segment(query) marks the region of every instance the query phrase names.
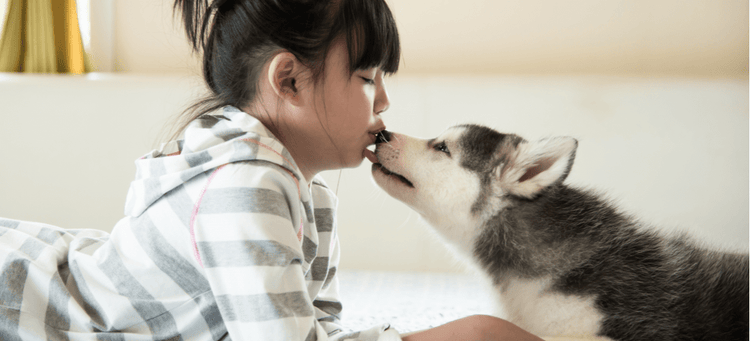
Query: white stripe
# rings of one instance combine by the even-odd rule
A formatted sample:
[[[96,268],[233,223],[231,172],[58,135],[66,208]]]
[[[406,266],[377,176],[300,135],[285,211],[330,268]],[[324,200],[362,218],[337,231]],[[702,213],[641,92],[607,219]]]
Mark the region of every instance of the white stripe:
[[[78,263],[81,269],[82,275],[85,281],[98,303],[107,313],[105,323],[111,323],[111,327],[115,329],[121,329],[137,323],[143,322],[138,313],[132,306],[130,300],[117,294],[117,290],[107,276],[100,271],[97,263],[99,259],[106,259],[106,254],[115,251],[102,248],[96,254],[98,258],[86,257],[84,254],[79,257],[73,257]]]
[[[227,322],[227,326],[233,340],[256,340],[273,341],[304,340],[309,333],[315,322],[314,317],[302,318],[290,317],[277,320],[254,322],[244,322],[237,321]],[[318,339],[322,341],[326,339]]]
[[[171,277],[161,271],[158,267],[143,249],[133,234],[132,229],[117,229],[117,235],[113,234],[113,238],[117,241],[117,252],[127,270],[152,297],[163,304],[167,310],[175,308],[190,299],[189,295],[179,286],[175,284]]]
[[[206,274],[211,278],[235,279],[222,281],[220,286],[213,287],[214,295],[254,295],[266,293],[275,293],[294,292],[306,287],[303,281],[300,281],[300,266],[280,267],[260,266],[239,268],[235,267],[211,268],[206,270]]]
[[[195,221],[196,238],[200,241],[212,242],[223,241],[250,240],[274,240],[290,247],[299,248],[299,242],[295,234],[299,224],[299,219],[295,225],[290,221],[284,218],[274,215],[269,214],[247,213],[225,213],[214,215],[199,215]],[[204,228],[209,231],[203,231]]]

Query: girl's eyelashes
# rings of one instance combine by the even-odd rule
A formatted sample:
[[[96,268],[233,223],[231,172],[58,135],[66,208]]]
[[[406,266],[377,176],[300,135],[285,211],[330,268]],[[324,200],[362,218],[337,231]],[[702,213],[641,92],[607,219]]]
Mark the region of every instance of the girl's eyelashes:
[[[361,76],[359,77],[364,80],[367,84],[374,85],[375,83],[374,79],[368,78]]]

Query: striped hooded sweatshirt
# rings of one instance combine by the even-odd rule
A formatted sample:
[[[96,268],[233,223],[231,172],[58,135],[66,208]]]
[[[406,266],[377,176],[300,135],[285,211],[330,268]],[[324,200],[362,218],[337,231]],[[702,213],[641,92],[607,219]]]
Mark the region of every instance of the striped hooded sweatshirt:
[[[384,324],[362,332],[344,333],[338,321],[343,309],[338,297],[337,266],[340,258],[335,214],[337,198],[318,177],[308,186],[288,151],[259,121],[234,107],[226,107],[221,114],[197,119],[186,129],[183,140],[170,142],[136,161],[137,174],[129,189],[124,216],[109,233],[96,230],[68,230],[44,224],[0,219],[0,340],[394,340],[401,340],[397,332]]]

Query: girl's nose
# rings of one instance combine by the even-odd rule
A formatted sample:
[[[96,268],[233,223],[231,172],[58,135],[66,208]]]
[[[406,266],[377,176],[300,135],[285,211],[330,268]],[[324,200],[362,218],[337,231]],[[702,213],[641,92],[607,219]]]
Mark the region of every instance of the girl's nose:
[[[382,85],[378,88],[375,99],[374,107],[374,111],[376,114],[380,114],[388,109],[390,105],[390,99],[384,83],[381,82]]]

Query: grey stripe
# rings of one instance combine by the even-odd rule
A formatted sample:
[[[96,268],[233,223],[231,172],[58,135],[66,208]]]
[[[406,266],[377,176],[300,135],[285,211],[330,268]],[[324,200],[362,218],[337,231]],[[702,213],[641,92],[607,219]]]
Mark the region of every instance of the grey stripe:
[[[143,180],[144,191],[143,194],[143,202],[148,205],[152,204],[156,199],[162,195],[161,182],[158,177],[152,177]]]
[[[215,242],[198,242],[197,244],[204,266],[208,268],[219,267],[254,266],[288,266],[296,261],[301,263],[301,255],[293,249],[276,241],[259,240],[257,241],[237,241]]]
[[[181,172],[180,173],[180,179],[184,182],[186,182],[201,175],[207,176],[204,174],[208,171],[212,171],[210,170],[212,169],[206,170],[204,170],[203,167],[198,166],[200,167],[190,168],[185,170]]]
[[[96,334],[97,341],[126,341],[124,334],[120,333],[100,333]]]
[[[216,297],[217,302],[224,313],[223,315],[226,321],[232,321],[253,322],[275,320],[288,317],[306,317],[314,315],[313,309],[308,303],[307,299],[308,293],[301,291],[277,294],[265,294],[238,296],[221,295]]]
[[[68,332],[63,330],[55,329],[49,325],[45,325],[45,332],[48,341],[69,341]]]
[[[165,339],[178,335],[177,327],[173,317],[167,310],[161,302],[157,301],[148,292],[127,269],[116,252],[109,252],[104,260],[99,265],[100,270],[107,275],[117,290],[119,294],[129,298],[132,306],[146,323],[154,336],[155,339]]]
[[[0,305],[0,334],[1,340],[6,341],[20,341],[22,340],[18,334],[18,327],[20,316],[20,311],[15,309],[7,308]]]
[[[239,128],[235,127],[230,127],[228,124],[229,121],[226,119],[221,119],[217,123],[211,127],[211,131],[213,135],[224,140],[224,141],[228,141],[235,138],[246,134],[246,132]]]
[[[67,284],[70,289],[71,287],[71,295],[76,296],[76,290],[81,299],[77,300],[81,303],[82,307],[91,320],[93,330],[105,330],[107,325],[103,322],[108,319],[104,311],[94,295],[93,295],[84,279],[84,278],[76,261],[69,262],[69,270],[74,281],[68,279]]]
[[[51,245],[64,234],[64,232],[48,228],[42,228],[40,232],[38,233],[37,238],[42,241],[50,245]]]
[[[328,271],[327,278],[326,276],[325,281],[322,287],[322,289],[325,289],[329,287],[333,279],[335,278],[337,270],[337,267],[331,267]]]
[[[20,224],[20,222],[15,220],[11,220],[0,218],[0,227],[6,227],[12,229],[16,229]]]
[[[327,316],[318,319],[319,323],[320,322],[339,323],[340,322],[338,318],[335,317],[337,316]],[[335,331],[332,332],[327,335],[331,336],[331,334],[337,332]],[[341,331],[341,329],[338,329],[338,331]]]
[[[247,161],[252,160],[256,160],[258,153],[259,145],[253,142],[247,141],[243,141],[241,138],[232,142],[234,150],[228,162]],[[243,137],[245,138],[260,139],[256,136],[248,135]]]
[[[194,301],[199,307],[201,313],[208,326],[213,339],[218,341],[223,335],[227,335],[227,330],[220,313],[215,298],[211,292],[207,292],[202,295],[195,298]]]
[[[207,150],[204,150],[199,152],[194,153],[184,154],[184,158],[185,160],[191,168],[210,162],[213,158]]]
[[[29,256],[33,260],[35,260],[43,250],[46,245],[37,240],[32,238],[27,238],[18,250],[18,251],[23,253]]]
[[[28,273],[29,260],[21,258],[14,254],[10,254],[2,268],[2,273],[0,273],[0,312],[3,316],[0,319],[0,331],[2,331],[3,340],[21,340],[18,334],[18,327],[25,283]]]
[[[200,307],[200,311],[214,338],[218,339],[221,334],[226,333],[226,329],[223,325],[220,315],[212,296],[203,294],[210,289],[210,285],[202,274],[197,270],[174,249],[157,229],[146,214],[140,217],[131,219],[130,225],[139,243],[159,269],[169,276],[179,286],[194,299],[196,304]]]
[[[333,220],[335,212],[332,208],[315,208],[315,219],[316,227],[318,232],[332,232],[333,228]]]
[[[316,281],[324,281],[328,273],[328,269],[329,259],[328,257],[317,257],[311,265],[310,269],[306,275],[306,279]]]
[[[271,190],[259,188],[232,188],[210,189],[206,191],[201,204],[200,211],[201,214],[240,213],[246,212],[271,214],[285,218],[291,221],[291,216],[288,202],[282,194]]]
[[[136,218],[131,218],[130,225],[136,238],[141,246],[149,257],[161,271],[168,275],[173,281],[192,297],[194,297],[210,289],[210,285],[200,272],[185,259],[178,252],[164,237],[146,214]]]
[[[305,340],[306,341],[316,341],[317,339],[317,335],[315,325],[313,325]]]
[[[28,268],[30,260],[22,258],[15,254],[10,254],[2,268],[2,273],[0,273],[0,305],[14,309],[20,309],[22,301],[25,284],[28,272]]]
[[[68,315],[68,304],[70,296],[67,290],[59,272],[52,277],[49,286],[49,297],[48,304],[45,316],[45,330],[49,340],[68,340],[67,336],[62,331],[66,331],[70,329],[70,318]]]
[[[143,177],[153,180],[167,173],[165,163],[166,159],[157,158],[153,158],[148,160],[149,168],[149,174],[143,174]]]
[[[165,195],[166,200],[174,213],[181,219],[183,224],[186,229],[189,229],[190,223],[190,219],[194,203],[188,194],[184,184],[177,187]]]
[[[194,121],[198,123],[200,128],[203,129],[209,129],[215,125],[219,120],[219,117],[212,115],[205,115]]]
[[[314,211],[311,202],[307,201],[302,201],[302,204],[305,210],[307,222],[311,222],[310,223],[314,221]]]
[[[312,262],[317,254],[317,249],[318,245],[316,244],[306,236],[304,236],[302,246],[303,254],[304,252],[305,262],[308,263],[308,264]]]
[[[313,303],[314,306],[328,314],[340,319],[339,315],[342,311],[342,303],[335,301],[331,301],[315,300]]]
[[[104,243],[104,241],[98,239],[88,238],[81,238],[83,239],[78,239],[79,243],[76,246],[75,250],[80,251],[81,251],[95,244],[98,246]]]

